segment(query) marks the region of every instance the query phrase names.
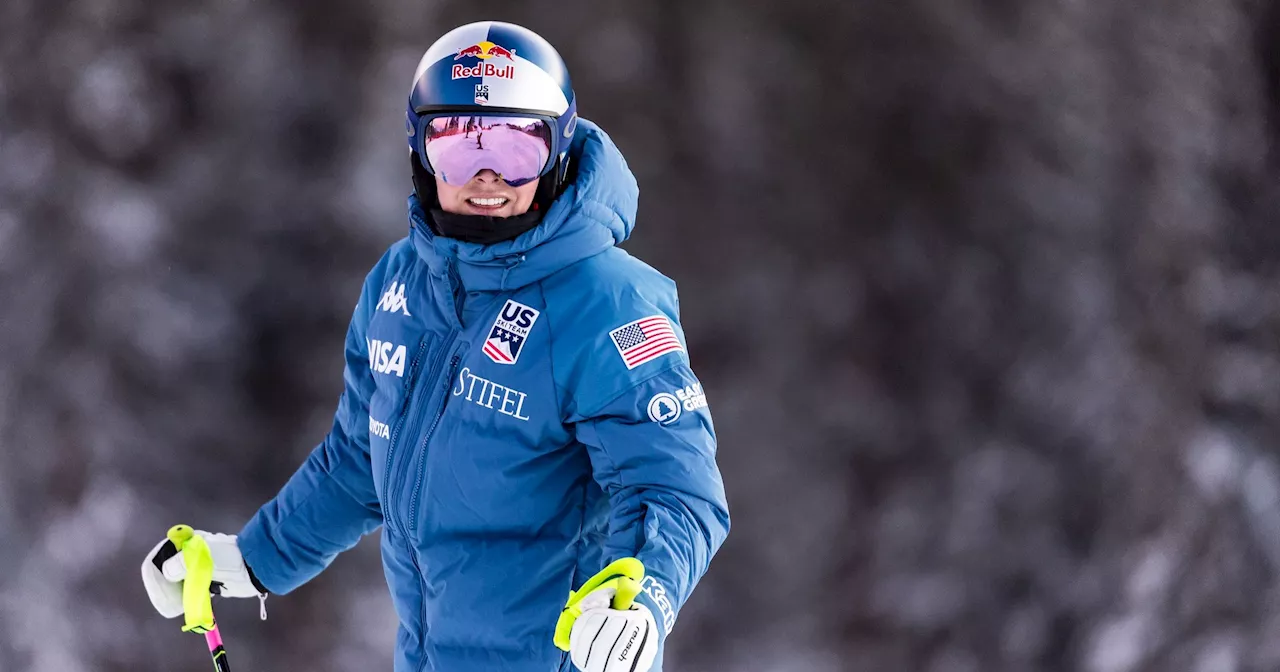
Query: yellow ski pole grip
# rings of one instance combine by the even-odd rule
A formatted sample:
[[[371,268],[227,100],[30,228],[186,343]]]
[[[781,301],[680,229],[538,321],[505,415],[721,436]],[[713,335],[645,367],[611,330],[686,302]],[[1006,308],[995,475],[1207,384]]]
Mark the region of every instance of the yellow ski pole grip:
[[[166,533],[169,539],[183,556],[186,574],[183,586],[183,603],[185,624],[182,631],[208,632],[215,627],[210,590],[213,574],[213,561],[207,543],[187,525],[175,525]]]
[[[622,610],[630,609],[635,599],[641,591],[640,584],[645,575],[645,568],[639,560],[633,557],[619,559],[608,566],[597,576],[612,576],[617,578],[614,583],[615,593],[611,606],[613,609]]]
[[[599,589],[612,587],[615,591],[610,608],[621,610],[630,609],[635,599],[641,591],[640,581],[644,578],[645,572],[643,563],[635,558],[624,558],[613,562],[588,580],[579,590],[571,592],[565,606],[558,619],[553,638],[555,645],[562,650],[569,651],[572,626],[583,611],[578,604],[585,596]]]
[[[612,602],[612,608],[619,610],[629,610],[632,606],[636,598],[642,590],[639,582],[629,577],[620,577],[618,581],[615,595]]]
[[[643,564],[637,558],[622,558],[611,563],[586,582],[575,594],[578,599],[601,587],[615,577],[626,577],[638,582],[643,579],[645,572]]]

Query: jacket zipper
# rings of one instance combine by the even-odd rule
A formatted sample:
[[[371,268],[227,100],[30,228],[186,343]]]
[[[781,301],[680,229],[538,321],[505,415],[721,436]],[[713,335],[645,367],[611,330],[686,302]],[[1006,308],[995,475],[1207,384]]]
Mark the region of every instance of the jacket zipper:
[[[427,618],[426,595],[429,593],[427,579],[422,569],[415,541],[407,536],[402,536],[406,548],[412,561],[415,572],[419,580],[419,588],[421,592],[421,597],[419,605],[419,628],[417,633],[418,641],[425,641],[428,628]],[[419,672],[424,671],[430,659],[424,655],[418,667]]]
[[[417,374],[422,356],[425,352],[430,341],[430,336],[426,335],[422,340],[411,364],[409,372],[410,377],[405,387],[404,397],[397,422],[390,437],[384,472],[382,493],[389,507],[393,505],[393,501],[390,488],[391,478],[395,464],[394,460],[398,439],[409,418],[408,413],[412,405],[413,392],[416,386]],[[384,521],[390,521],[390,517],[384,516]]]
[[[441,398],[437,406],[433,421],[424,435],[419,452],[413,493],[411,499],[409,513],[409,530],[417,532],[417,509],[424,478],[427,445],[443,416],[449,395],[449,390],[458,366],[461,360],[461,355],[455,352],[450,361],[448,374],[444,379],[444,384]]]

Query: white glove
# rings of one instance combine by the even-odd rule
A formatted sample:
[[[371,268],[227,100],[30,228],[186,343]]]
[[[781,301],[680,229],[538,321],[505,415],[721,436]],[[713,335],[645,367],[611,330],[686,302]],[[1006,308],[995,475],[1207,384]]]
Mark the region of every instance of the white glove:
[[[183,556],[169,539],[164,539],[145,558],[141,568],[142,578],[149,597],[156,610],[166,618],[174,618],[183,614],[183,582],[187,571]],[[267,592],[251,574],[239,551],[236,535],[216,534],[197,530],[193,533],[203,538],[207,544],[214,564],[212,592],[223,597],[259,597],[262,601],[261,615],[265,620],[265,599]]]
[[[596,590],[583,597],[578,603],[583,611],[573,624],[570,636],[570,653],[572,662],[583,672],[648,672],[656,656],[659,635],[651,610],[636,601],[629,610],[617,610],[610,607],[616,591],[613,587],[604,587]]]

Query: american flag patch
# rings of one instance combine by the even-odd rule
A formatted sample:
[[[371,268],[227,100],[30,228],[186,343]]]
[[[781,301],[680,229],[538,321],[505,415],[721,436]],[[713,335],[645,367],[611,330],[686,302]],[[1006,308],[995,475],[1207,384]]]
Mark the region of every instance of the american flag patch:
[[[667,317],[663,315],[656,315],[634,321],[611,331],[610,337],[629,370],[670,352],[684,351]]]

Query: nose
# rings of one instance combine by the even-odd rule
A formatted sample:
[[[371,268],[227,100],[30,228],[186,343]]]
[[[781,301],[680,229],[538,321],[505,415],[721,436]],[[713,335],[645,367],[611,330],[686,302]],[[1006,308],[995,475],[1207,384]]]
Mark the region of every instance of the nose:
[[[482,183],[495,183],[501,178],[496,172],[490,169],[483,169],[475,175],[474,180],[478,180]]]

